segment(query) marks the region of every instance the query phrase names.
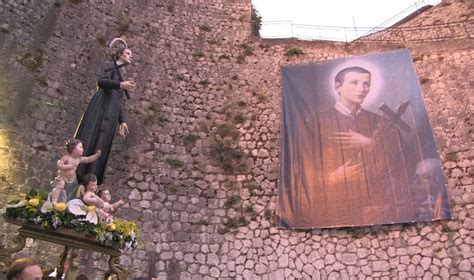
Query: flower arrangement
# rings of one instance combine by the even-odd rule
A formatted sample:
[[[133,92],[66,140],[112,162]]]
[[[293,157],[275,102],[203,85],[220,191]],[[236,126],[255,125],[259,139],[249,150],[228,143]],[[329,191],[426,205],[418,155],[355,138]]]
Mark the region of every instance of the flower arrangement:
[[[33,189],[26,194],[20,194],[18,198],[10,201],[8,206],[3,210],[3,215],[6,219],[15,220],[25,224],[32,223],[40,226],[46,230],[54,230],[58,228],[63,228],[72,229],[85,234],[85,235],[94,237],[103,244],[118,249],[124,248],[133,249],[139,246],[138,239],[140,232],[135,222],[121,219],[116,219],[109,224],[104,224],[99,220],[94,206],[86,206],[80,199],[74,199],[67,203],[59,203],[53,204],[46,200],[47,193]]]

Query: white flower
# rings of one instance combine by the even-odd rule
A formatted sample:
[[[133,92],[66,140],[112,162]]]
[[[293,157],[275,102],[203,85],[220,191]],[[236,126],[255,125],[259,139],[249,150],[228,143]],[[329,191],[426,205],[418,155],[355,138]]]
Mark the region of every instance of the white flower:
[[[78,199],[71,199],[67,204],[67,205],[69,212],[77,216],[83,216],[87,214],[87,207],[82,200]]]
[[[41,213],[45,214],[50,212],[53,211],[53,204],[51,202],[47,201],[45,202],[44,202],[40,209]]]
[[[98,222],[98,216],[96,212],[97,211],[90,211],[92,212],[88,212],[85,219],[86,220],[91,223],[93,224],[97,224]]]
[[[17,208],[22,207],[26,205],[26,201],[25,200],[21,200],[21,201],[15,204],[11,205],[10,205],[6,208]]]
[[[52,225],[55,230],[60,224],[61,226],[61,221],[57,216],[53,216],[53,218]]]
[[[42,222],[42,218],[39,216],[35,218],[34,217],[33,222],[36,224],[38,224]]]

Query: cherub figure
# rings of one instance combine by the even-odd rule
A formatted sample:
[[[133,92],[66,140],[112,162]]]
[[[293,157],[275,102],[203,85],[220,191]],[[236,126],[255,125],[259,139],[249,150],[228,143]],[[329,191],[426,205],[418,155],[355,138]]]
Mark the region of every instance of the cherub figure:
[[[67,154],[61,157],[61,159],[57,162],[58,172],[55,181],[55,186],[50,195],[50,200],[52,204],[62,201],[64,202],[75,197],[78,186],[76,171],[79,164],[90,163],[98,159],[101,154],[101,150],[97,150],[95,154],[87,157],[83,157],[84,149],[81,141],[77,139],[72,139],[67,142],[66,145]]]
[[[99,197],[96,193],[97,189],[97,178],[95,175],[91,174],[85,174],[83,180],[83,185],[85,189],[84,195],[82,197],[83,202],[88,206],[94,206],[98,208],[98,209],[104,207],[104,200]]]
[[[104,221],[108,223],[108,222],[112,222],[115,211],[126,203],[127,202],[121,199],[114,203],[110,203],[111,199],[110,189],[102,187],[98,190],[97,194],[104,202],[103,206],[99,211],[99,217]]]

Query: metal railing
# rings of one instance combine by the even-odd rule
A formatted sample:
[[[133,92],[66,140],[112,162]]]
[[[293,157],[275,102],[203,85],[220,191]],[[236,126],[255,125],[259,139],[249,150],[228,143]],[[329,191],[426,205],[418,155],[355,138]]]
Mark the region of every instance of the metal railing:
[[[415,16],[432,5],[421,5],[425,3],[425,0],[421,0],[398,13],[376,27],[344,27],[319,25],[297,24],[289,20],[275,21],[263,21],[260,33],[262,38],[295,38],[305,40],[324,40],[350,42],[351,41],[391,41],[396,42],[419,41],[433,41],[460,38],[472,38],[473,24],[472,20],[452,22],[447,23],[427,25],[412,27],[402,27],[395,25],[408,17],[406,16]],[[436,1],[428,1],[434,5],[439,4],[441,0]]]

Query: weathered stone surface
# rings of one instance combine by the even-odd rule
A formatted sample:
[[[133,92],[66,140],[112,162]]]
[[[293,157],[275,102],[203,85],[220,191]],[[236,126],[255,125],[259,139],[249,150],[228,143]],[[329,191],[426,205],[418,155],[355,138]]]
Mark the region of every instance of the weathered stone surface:
[[[134,52],[134,60],[124,75],[137,81],[138,89],[124,105],[130,132],[126,139],[115,138],[107,172],[107,181],[114,199],[128,198],[128,203],[115,214],[119,217],[136,220],[143,232],[144,247],[122,256],[122,264],[129,265],[132,279],[157,277],[161,279],[310,279],[421,278],[425,279],[472,278],[473,182],[473,149],[471,143],[473,101],[471,92],[473,76],[470,65],[474,56],[471,38],[461,36],[450,39],[412,41],[441,33],[445,22],[457,21],[467,24],[473,19],[468,1],[448,0],[407,22],[402,26],[433,26],[420,32],[420,28],[405,29],[403,47],[410,49],[423,92],[423,98],[442,159],[455,220],[442,222],[367,227],[356,233],[343,229],[296,231],[277,228],[274,223],[277,196],[281,108],[280,99],[280,67],[399,49],[401,45],[388,42],[312,42],[263,40],[250,37],[250,1],[214,1],[204,4],[199,1],[113,1],[114,5],[105,6],[96,1],[41,1],[37,3],[7,0],[0,3],[1,22],[0,27],[0,109],[0,162],[8,164],[0,166],[0,200],[3,204],[17,193],[34,186],[47,190],[56,170],[50,156],[73,132],[96,85],[95,72],[103,59],[111,34],[121,34],[127,38]],[[243,152],[243,171],[227,172],[211,155],[217,138],[227,140]],[[83,253],[77,260],[90,279],[101,279],[107,262],[98,255]],[[29,240],[25,252],[51,266],[56,261],[44,256],[59,254],[61,247]],[[21,58],[37,49],[42,51],[42,61],[38,68],[22,65]],[[6,241],[15,228],[1,221],[1,241]],[[284,53],[293,46],[303,49],[306,55],[290,58]],[[156,252],[155,264],[151,264],[151,252]],[[450,25],[450,33],[457,34],[458,30]]]

